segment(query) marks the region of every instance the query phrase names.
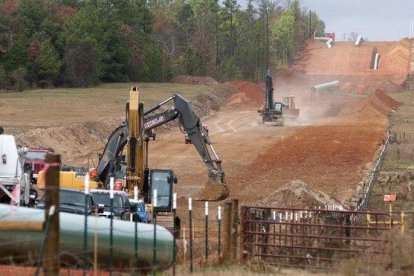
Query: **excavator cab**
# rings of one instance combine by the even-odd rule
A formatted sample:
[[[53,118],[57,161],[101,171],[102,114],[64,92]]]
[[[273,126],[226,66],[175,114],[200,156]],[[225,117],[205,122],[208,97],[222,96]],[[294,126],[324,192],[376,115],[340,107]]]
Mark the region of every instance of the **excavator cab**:
[[[157,190],[157,206],[152,209],[156,212],[170,212],[172,208],[173,184],[177,183],[177,179],[172,170],[147,169],[146,185],[144,183],[144,191],[146,186],[148,189],[148,201],[153,205],[152,199],[153,201],[154,190]]]
[[[274,110],[276,113],[280,113],[281,116],[282,114],[284,104],[280,102],[275,102],[274,105]]]

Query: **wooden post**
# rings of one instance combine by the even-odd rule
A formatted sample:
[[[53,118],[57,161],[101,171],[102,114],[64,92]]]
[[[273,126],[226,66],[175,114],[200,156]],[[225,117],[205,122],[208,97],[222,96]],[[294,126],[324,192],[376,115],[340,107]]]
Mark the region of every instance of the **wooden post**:
[[[245,231],[247,231],[246,227],[247,223],[244,221],[249,218],[246,217],[246,216],[248,208],[245,206],[241,206],[240,217],[241,215],[241,224],[240,243],[239,247],[240,249],[240,255],[241,253],[240,259],[241,263],[243,261],[248,257],[247,254],[248,251],[246,245],[245,247],[246,239]]]
[[[60,155],[51,154],[47,154],[45,161],[47,168],[45,174],[46,185],[45,194],[45,221],[50,220],[49,236],[47,240],[43,262],[43,271],[45,276],[52,275],[59,275],[59,212],[58,210],[59,206],[59,181],[60,161],[61,163]],[[52,216],[48,219],[48,213],[52,205],[55,206],[56,210]]]
[[[239,228],[239,221],[240,223],[239,216],[239,200],[237,199],[232,199],[232,216],[231,243],[231,260],[232,262],[236,262],[238,260],[238,256],[237,255],[239,247],[238,248]]]
[[[224,205],[223,216],[223,262],[225,263],[229,263],[231,259],[231,224],[232,226],[231,220],[232,208],[232,204],[229,200],[227,203],[226,201]]]

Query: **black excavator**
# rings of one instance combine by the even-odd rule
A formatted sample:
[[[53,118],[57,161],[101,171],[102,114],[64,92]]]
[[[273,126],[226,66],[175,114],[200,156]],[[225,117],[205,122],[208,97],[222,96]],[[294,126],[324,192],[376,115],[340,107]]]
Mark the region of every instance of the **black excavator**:
[[[177,119],[193,144],[208,169],[209,178],[221,187],[219,194],[204,200],[224,200],[230,192],[225,184],[225,175],[222,169],[221,162],[206,131],[202,126],[200,119],[193,110],[190,102],[178,94],[173,94],[170,98],[147,110],[143,110],[143,104],[131,96],[126,108],[126,121],[114,130],[111,134],[100,158],[96,171],[99,182],[103,183],[103,188],[108,188],[109,179],[112,175],[116,179],[126,179],[126,188],[130,194],[136,184],[146,203],[151,203],[153,191],[157,187],[158,196],[165,199],[157,202],[165,202],[164,206],[158,206],[156,211],[167,212],[171,211],[173,184],[176,178],[172,170],[163,170],[148,168],[148,143],[155,128]],[[169,110],[156,114],[154,113],[170,101],[175,106]],[[123,153],[124,146],[128,146],[127,159]],[[159,194],[161,190],[169,193],[163,195]],[[133,92],[138,90],[133,87]]]
[[[265,79],[266,90],[265,91],[265,101],[261,108],[257,111],[260,113],[260,122],[264,124],[276,126],[283,126],[286,119],[291,120],[295,120],[299,115],[299,109],[296,108],[295,103],[295,98],[292,96],[287,96],[282,98],[282,102],[274,102],[274,90],[273,86],[272,77],[268,69]]]

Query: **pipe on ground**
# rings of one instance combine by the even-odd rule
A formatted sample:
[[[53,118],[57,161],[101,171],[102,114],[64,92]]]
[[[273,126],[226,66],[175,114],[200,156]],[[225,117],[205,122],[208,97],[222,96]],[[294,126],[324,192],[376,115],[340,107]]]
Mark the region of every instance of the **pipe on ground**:
[[[7,261],[13,261],[17,263],[24,263],[33,265],[39,252],[44,236],[44,232],[36,232],[28,229],[21,231],[0,231],[0,258],[7,258]],[[83,216],[79,215],[60,212],[60,253],[62,261],[71,265],[80,263],[82,259],[84,224]],[[113,220],[113,227],[113,261],[115,269],[131,270],[135,263],[135,222]],[[104,269],[109,267],[109,251],[110,220],[103,217],[88,216],[88,248],[90,259],[93,261],[95,232],[98,236],[98,266]],[[151,271],[153,259],[153,238],[154,228],[152,224],[138,223],[138,262],[140,270]],[[169,231],[160,226],[156,226],[156,270],[161,271],[170,267],[173,262],[173,236]],[[16,221],[43,222],[45,218],[44,210],[0,204],[0,223]]]
[[[315,92],[314,93],[326,90],[332,88],[338,88],[339,86],[339,80],[335,80],[335,81],[319,84],[311,87],[311,92]]]

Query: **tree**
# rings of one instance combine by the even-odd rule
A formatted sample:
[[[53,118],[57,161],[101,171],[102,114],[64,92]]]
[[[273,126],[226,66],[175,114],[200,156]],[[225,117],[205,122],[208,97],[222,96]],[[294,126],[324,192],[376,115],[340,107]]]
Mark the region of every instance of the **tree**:
[[[9,47],[4,55],[2,62],[7,72],[10,72],[17,69],[18,68],[22,67],[26,67],[26,66],[28,59],[28,54],[26,49],[27,45],[27,43],[25,39],[21,39],[9,46]]]
[[[97,71],[97,60],[96,41],[86,38],[75,40],[65,46],[65,53],[63,61],[64,63],[64,75],[63,80],[66,85],[76,87],[80,87],[89,86],[98,82],[96,71]]]
[[[257,46],[257,22],[255,18],[257,18],[257,10],[255,10],[250,0],[245,11],[240,12],[237,17],[237,21],[239,22],[239,33],[237,37],[236,45],[237,45],[234,57],[234,66],[238,67],[240,71],[241,77],[248,79],[253,79],[254,77],[257,65],[256,63],[257,57],[257,53],[260,49]]]
[[[54,48],[49,39],[48,41],[43,42],[40,48],[38,60],[39,68],[39,78],[41,82],[45,82],[49,84],[53,83],[57,78],[60,72],[61,66],[62,64],[60,60],[57,52]]]
[[[114,11],[105,5],[96,7],[92,5],[89,5],[82,9],[65,23],[59,38],[59,44],[65,53],[65,63],[72,60],[72,54],[79,51],[83,56],[88,56],[87,51],[92,51],[89,56],[88,66],[96,65],[96,70],[93,70],[95,76],[85,78],[80,82],[89,85],[84,83],[85,80],[117,81],[126,80],[129,52],[126,46],[126,41],[120,32],[121,28],[121,23],[115,19]],[[73,45],[74,51],[64,45]],[[67,50],[71,52],[66,56]],[[89,60],[94,57],[94,61]]]
[[[281,62],[276,64],[277,68],[284,64],[286,64],[292,60],[293,54],[296,48],[297,44],[297,36],[295,26],[295,20],[294,15],[290,12],[286,12],[274,21],[271,27],[272,35],[272,50],[275,55]]]

